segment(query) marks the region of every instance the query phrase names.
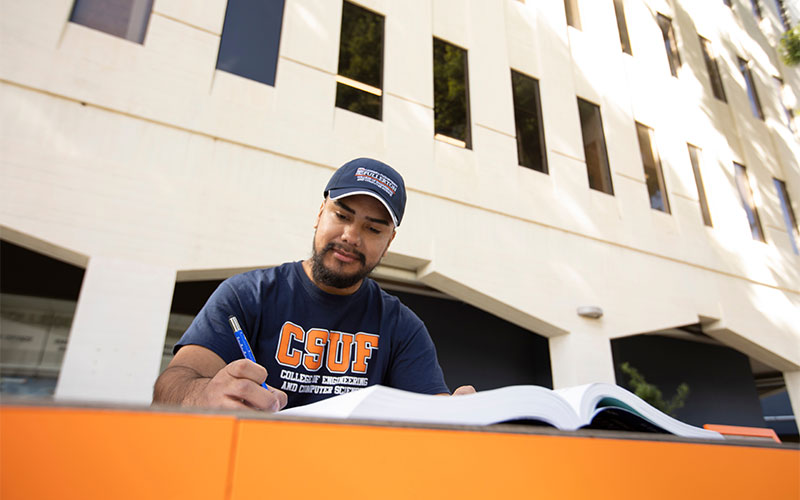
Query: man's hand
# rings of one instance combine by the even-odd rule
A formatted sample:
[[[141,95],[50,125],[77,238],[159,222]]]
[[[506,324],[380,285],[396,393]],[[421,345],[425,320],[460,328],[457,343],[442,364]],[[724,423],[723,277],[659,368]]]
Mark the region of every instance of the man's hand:
[[[453,396],[462,395],[472,394],[477,392],[472,385],[465,385],[457,388],[452,394]],[[450,394],[446,393],[436,394],[442,396],[450,396]]]
[[[245,359],[236,360],[226,365],[219,356],[204,347],[189,345],[180,349],[170,364],[156,382],[154,393],[154,403],[163,403],[210,408],[235,409],[255,409],[276,412],[286,405],[287,397],[285,393],[276,389],[265,390],[260,384],[266,380],[267,372],[264,367]]]
[[[195,406],[207,408],[240,409],[254,409],[277,412],[287,404],[287,397],[285,393],[276,389],[265,390],[260,384],[266,380],[267,372],[264,367],[245,359],[239,359],[221,368],[211,379],[200,379],[204,382],[198,382],[198,386],[205,382],[204,388],[184,399],[182,405],[187,406]]]
[[[459,387],[453,391],[453,396],[459,395],[463,395],[476,393],[476,392],[475,388],[471,385],[465,385]]]

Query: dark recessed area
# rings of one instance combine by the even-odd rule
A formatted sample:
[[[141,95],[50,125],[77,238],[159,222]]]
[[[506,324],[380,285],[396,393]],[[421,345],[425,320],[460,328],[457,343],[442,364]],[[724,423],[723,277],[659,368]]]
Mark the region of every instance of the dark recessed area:
[[[0,293],[52,298],[66,300],[77,301],[79,294],[85,270],[81,268],[0,239]]]

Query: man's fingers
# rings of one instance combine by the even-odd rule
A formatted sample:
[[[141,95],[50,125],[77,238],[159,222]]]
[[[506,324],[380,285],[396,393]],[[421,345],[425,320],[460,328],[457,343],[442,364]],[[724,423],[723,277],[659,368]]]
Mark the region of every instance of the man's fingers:
[[[270,392],[275,396],[278,401],[278,407],[277,411],[284,408],[288,402],[288,398],[286,394],[282,391],[271,387]]]
[[[453,393],[453,395],[463,395],[476,393],[476,392],[475,388],[471,385],[465,385],[457,388]]]
[[[233,377],[239,379],[248,379],[259,384],[265,381],[267,376],[267,371],[264,367],[246,359],[239,359],[228,364],[224,369]]]

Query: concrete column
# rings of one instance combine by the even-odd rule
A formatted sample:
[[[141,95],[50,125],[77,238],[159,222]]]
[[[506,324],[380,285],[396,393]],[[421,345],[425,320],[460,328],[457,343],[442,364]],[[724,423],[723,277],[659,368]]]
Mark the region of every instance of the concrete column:
[[[595,382],[615,383],[614,367],[610,339],[596,333],[572,332],[567,334],[549,338],[549,346],[554,389],[562,388]]]
[[[783,372],[783,376],[787,389],[792,409],[798,428],[800,428],[800,371],[794,371],[790,372]]]
[[[93,256],[89,261],[82,285],[55,394],[56,399],[71,400],[133,403],[149,404],[152,397],[152,388],[159,371],[176,274],[174,269],[121,259]]]

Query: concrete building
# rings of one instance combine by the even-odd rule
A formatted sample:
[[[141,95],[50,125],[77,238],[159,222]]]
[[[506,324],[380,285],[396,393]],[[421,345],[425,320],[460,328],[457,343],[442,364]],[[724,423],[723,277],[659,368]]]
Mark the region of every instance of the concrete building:
[[[307,257],[322,190],[333,169],[356,156],[371,156],[388,162],[404,175],[410,196],[405,219],[375,278],[408,299],[430,327],[451,386],[470,381],[480,388],[503,383],[540,383],[560,388],[592,381],[620,382],[619,364],[626,359],[667,388],[687,379],[697,397],[723,413],[698,412],[718,423],[763,424],[763,420],[737,417],[758,405],[758,388],[787,389],[795,415],[800,415],[800,260],[796,216],[800,211],[800,124],[791,113],[800,107],[800,70],[783,65],[775,48],[782,31],[800,20],[800,7],[791,1],[581,0],[386,0],[186,1],[1,0],[0,7],[0,219],[5,281],[2,299],[3,384],[50,377],[57,399],[147,403],[169,347],[192,317],[176,309],[180,287]],[[347,8],[379,32],[373,43],[343,47],[357,24],[342,21]],[[342,60],[360,46],[379,53],[377,80]],[[461,85],[454,102],[436,89],[441,81]],[[532,364],[535,374],[493,378],[510,364],[521,374]],[[68,275],[72,292],[46,293]],[[67,263],[52,272],[41,256]]]

